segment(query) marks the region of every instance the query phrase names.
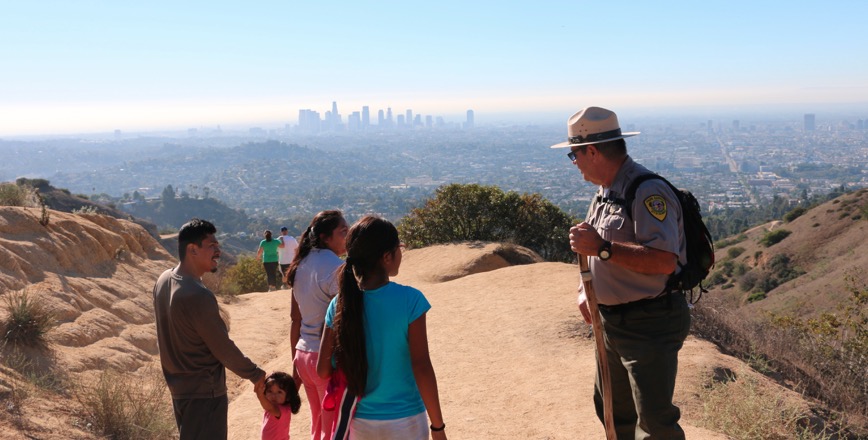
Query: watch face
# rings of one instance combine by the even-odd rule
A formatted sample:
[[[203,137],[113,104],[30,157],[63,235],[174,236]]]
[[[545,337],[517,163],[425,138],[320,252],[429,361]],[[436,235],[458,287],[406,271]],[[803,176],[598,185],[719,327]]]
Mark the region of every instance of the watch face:
[[[599,258],[602,260],[607,260],[610,258],[611,254],[609,250],[605,249],[604,249],[599,252]]]

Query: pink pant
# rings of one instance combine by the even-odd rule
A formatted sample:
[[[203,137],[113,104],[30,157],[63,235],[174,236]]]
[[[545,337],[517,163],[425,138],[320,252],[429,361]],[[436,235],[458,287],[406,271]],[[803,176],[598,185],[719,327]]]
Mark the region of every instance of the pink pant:
[[[294,364],[303,383],[311,411],[311,440],[331,440],[332,434],[332,425],[335,411],[322,411],[322,403],[328,383],[328,379],[322,379],[317,375],[316,368],[319,353],[296,350]]]

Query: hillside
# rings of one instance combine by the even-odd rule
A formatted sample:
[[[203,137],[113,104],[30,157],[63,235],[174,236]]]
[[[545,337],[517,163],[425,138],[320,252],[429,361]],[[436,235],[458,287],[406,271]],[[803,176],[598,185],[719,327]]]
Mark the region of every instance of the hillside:
[[[158,237],[158,230],[156,225],[150,221],[140,218],[136,218],[113,207],[98,203],[73,195],[67,190],[54,187],[46,179],[17,179],[19,186],[23,183],[35,187],[44,198],[46,206],[51,209],[64,212],[85,211],[107,215],[119,219],[124,219],[129,220],[141,226],[153,237]]]
[[[432,360],[437,371],[446,418],[452,438],[484,439],[587,439],[604,438],[591,403],[594,369],[593,343],[579,317],[575,302],[578,273],[573,264],[536,262],[528,250],[495,244],[475,243],[439,246],[407,251],[397,281],[421,288],[433,305],[428,321]],[[24,289],[46,299],[60,313],[61,325],[49,335],[52,351],[41,356],[56,372],[84,380],[109,367],[131,372],[155,365],[157,359],[150,291],[157,275],[175,262],[145,230],[131,222],[100,215],[75,215],[53,211],[47,229],[38,224],[38,209],[0,207],[0,287],[4,296]],[[5,361],[0,370],[0,399],[7,411],[0,411],[0,439],[40,439],[96,438],[79,424],[76,399],[42,390],[30,391],[22,402],[12,398],[27,379]],[[289,369],[288,325],[289,291],[245,294],[225,305],[231,317],[231,334],[243,351],[267,369]],[[691,439],[721,439],[726,437],[699,427],[707,383],[727,372],[754,379],[764,388],[798,399],[736,360],[719,352],[712,344],[690,337],[683,350],[676,401],[682,407],[685,429]],[[255,439],[262,413],[248,383],[230,374],[230,438]],[[292,423],[292,438],[304,438],[310,421],[305,407]]]
[[[860,251],[868,242],[868,190],[863,189],[831,200],[809,210],[790,222],[776,221],[750,229],[740,238],[729,239],[734,243],[717,249],[716,271],[720,272],[731,266],[735,269],[725,283],[715,286],[707,295],[729,298],[745,316],[760,316],[764,311],[812,317],[824,312],[834,311],[848,300],[848,284],[868,282],[865,270],[868,265],[868,255]],[[765,299],[747,303],[751,293],[761,292],[765,280],[776,280],[791,278],[765,293]],[[788,231],[789,235],[770,247],[761,244],[761,239],[776,231]],[[757,282],[748,291],[742,290],[744,276],[756,278]],[[729,257],[730,253],[739,255],[734,258]],[[730,289],[723,287],[731,283]],[[746,273],[739,275],[740,270]]]

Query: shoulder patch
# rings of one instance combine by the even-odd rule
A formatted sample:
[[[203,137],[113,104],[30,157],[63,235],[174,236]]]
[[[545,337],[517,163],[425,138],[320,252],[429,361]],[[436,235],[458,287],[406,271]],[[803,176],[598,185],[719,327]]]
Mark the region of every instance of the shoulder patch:
[[[644,204],[646,208],[652,216],[661,221],[665,220],[667,213],[667,208],[665,199],[659,195],[653,195],[648,197],[644,200]]]

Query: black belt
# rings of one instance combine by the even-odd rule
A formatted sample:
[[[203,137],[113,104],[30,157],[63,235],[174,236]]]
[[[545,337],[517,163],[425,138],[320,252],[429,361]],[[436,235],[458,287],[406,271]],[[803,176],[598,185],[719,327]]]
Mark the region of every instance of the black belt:
[[[598,308],[603,312],[610,313],[623,313],[638,307],[666,302],[670,305],[674,296],[679,295],[683,295],[684,293],[680,291],[675,291],[673,292],[667,292],[657,297],[644,299],[616,305],[610,305],[598,304]]]

